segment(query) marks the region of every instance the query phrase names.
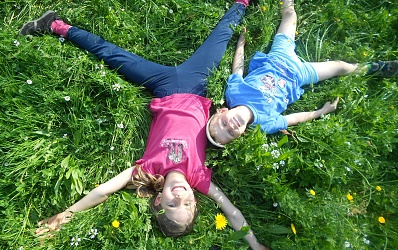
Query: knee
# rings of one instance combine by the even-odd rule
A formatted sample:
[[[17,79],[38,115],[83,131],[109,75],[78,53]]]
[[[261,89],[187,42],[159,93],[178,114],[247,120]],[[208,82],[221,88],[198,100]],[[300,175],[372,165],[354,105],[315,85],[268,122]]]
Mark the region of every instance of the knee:
[[[350,74],[354,72],[357,66],[356,64],[352,64],[339,60],[336,61],[336,62],[338,65],[339,72],[337,73],[340,75],[346,75]]]

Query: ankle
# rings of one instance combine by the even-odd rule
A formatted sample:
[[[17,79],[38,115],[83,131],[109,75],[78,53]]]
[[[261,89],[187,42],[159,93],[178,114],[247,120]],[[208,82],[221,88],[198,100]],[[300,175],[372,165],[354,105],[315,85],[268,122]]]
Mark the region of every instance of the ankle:
[[[52,28],[53,33],[60,35],[64,37],[66,37],[66,35],[70,27],[72,27],[72,26],[65,23],[64,21],[60,20],[54,20],[51,25],[51,30]]]

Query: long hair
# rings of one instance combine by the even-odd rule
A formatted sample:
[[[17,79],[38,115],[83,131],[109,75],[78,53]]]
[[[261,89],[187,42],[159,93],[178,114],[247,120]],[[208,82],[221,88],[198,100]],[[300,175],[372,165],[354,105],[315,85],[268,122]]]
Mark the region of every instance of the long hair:
[[[132,182],[126,187],[130,189],[135,189],[138,196],[141,197],[152,197],[156,195],[163,190],[165,180],[164,176],[158,174],[154,175],[144,172],[139,165],[135,166],[137,172],[132,175]],[[185,235],[191,231],[192,231],[194,223],[198,213],[196,206],[194,213],[190,222],[186,224],[182,224],[177,222],[173,220],[168,219],[161,205],[155,205],[155,199],[156,198],[152,199],[151,208],[152,213],[154,214],[158,222],[158,224],[163,234],[169,237],[176,237]]]

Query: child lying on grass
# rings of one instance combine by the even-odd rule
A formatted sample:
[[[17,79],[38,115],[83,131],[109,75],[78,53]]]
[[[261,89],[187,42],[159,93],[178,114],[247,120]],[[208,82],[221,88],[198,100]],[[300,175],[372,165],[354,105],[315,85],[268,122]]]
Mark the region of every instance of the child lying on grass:
[[[298,100],[304,92],[303,86],[316,83],[333,77],[352,74],[361,75],[367,74],[382,77],[395,77],[398,73],[398,61],[373,62],[362,66],[341,61],[315,62],[301,62],[295,52],[295,38],[297,18],[293,0],[284,0],[282,8],[282,18],[270,52],[266,54],[260,52],[256,53],[250,63],[247,76],[243,78],[244,56],[244,48],[245,40],[243,35],[239,38],[233,65],[233,74],[229,77],[225,95],[228,108],[221,108],[209,119],[206,129],[209,141],[216,146],[221,147],[242,135],[247,127],[251,125],[260,125],[262,131],[271,134],[286,130],[290,126],[318,118],[335,110],[340,98],[336,98],[333,102],[326,102],[321,109],[310,112],[303,112],[286,115],[281,114],[286,110],[288,105]]]
[[[95,206],[106,200],[113,193],[123,188],[134,188],[140,197],[155,196],[151,207],[164,234],[173,237],[184,235],[192,229],[197,213],[196,201],[193,189],[209,196],[219,204],[234,229],[239,230],[248,224],[241,212],[233,205],[225,195],[211,180],[212,171],[204,165],[207,142],[205,126],[208,119],[211,102],[206,96],[207,76],[211,75],[211,70],[218,66],[226,49],[227,44],[233,33],[230,25],[236,26],[243,18],[248,1],[242,1],[238,0],[224,16],[206,40],[190,58],[180,65],[175,67],[166,66],[151,62],[112,44],[91,33],[69,25],[64,22],[52,11],[47,11],[38,19],[27,23],[20,29],[20,35],[32,35],[40,33],[53,33],[62,35],[84,49],[88,50],[127,77],[131,81],[146,87],[156,96],[149,105],[153,118],[145,152],[141,159],[135,162],[135,166],[127,169],[110,180],[94,189],[83,198],[62,212],[39,222],[39,227],[35,233],[41,235],[60,229],[61,225],[70,221],[73,213],[85,210]],[[249,242],[251,249],[267,249],[258,242],[252,231],[244,238]]]

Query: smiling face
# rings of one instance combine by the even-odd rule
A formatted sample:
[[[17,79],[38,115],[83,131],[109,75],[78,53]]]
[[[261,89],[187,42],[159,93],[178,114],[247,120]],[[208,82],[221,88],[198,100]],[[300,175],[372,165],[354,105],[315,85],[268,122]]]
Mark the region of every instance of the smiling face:
[[[228,143],[237,138],[243,134],[250,120],[246,113],[241,110],[235,108],[230,110],[223,108],[218,111],[212,118],[209,125],[209,129],[211,137],[217,142],[223,145]]]
[[[165,184],[161,193],[160,192],[154,201],[155,205],[161,205],[165,212],[166,217],[170,220],[174,221],[180,224],[188,224],[194,219],[196,208],[196,200],[192,189],[182,174],[177,172],[171,172],[166,176]]]

